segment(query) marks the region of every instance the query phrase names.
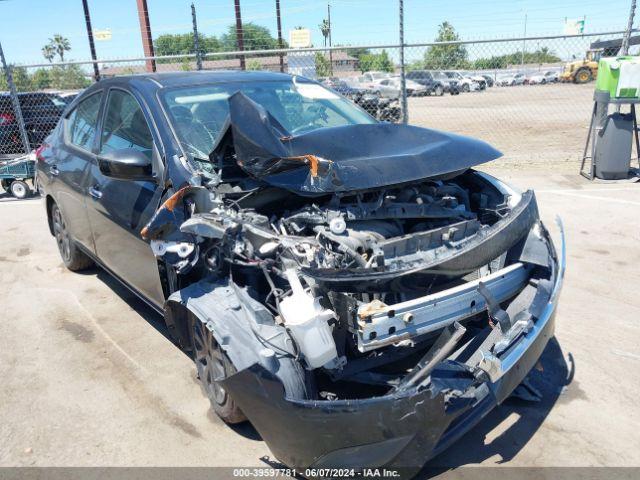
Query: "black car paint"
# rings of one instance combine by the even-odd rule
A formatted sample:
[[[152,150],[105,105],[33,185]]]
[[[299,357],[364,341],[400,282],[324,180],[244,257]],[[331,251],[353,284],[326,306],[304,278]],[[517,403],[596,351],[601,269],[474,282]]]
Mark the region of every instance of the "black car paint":
[[[401,184],[458,171],[496,159],[503,154],[482,141],[435,130],[406,125],[376,124],[348,125],[314,130],[291,137],[264,108],[239,91],[229,98],[230,114],[226,134],[232,134],[236,153],[239,159],[249,159],[242,162],[242,168],[252,176],[264,179],[267,183],[306,196],[323,195],[327,193],[371,189],[391,184]],[[298,160],[310,151],[320,159],[318,168],[327,170],[321,175],[315,175]]]
[[[475,390],[474,380],[459,372],[461,382],[475,392],[467,402],[450,407],[445,405],[442,393],[438,388],[419,391],[410,390],[365,400],[323,401],[292,400],[285,397],[282,384],[268,371],[256,364],[224,379],[222,383],[242,408],[279,459],[292,466],[368,466],[393,465],[416,469],[468,430],[494,406],[502,401],[524,377],[537,360],[553,331],[553,312],[556,304],[551,302],[549,314],[530,344],[511,369],[498,382],[480,382]],[[117,78],[97,83],[73,101],[65,115],[87,96],[102,91],[103,97],[100,118],[104,118],[104,107],[110,87],[128,90],[138,99],[152,132],[156,149],[153,178],[136,182],[106,178],[99,169],[97,148],[101,122],[91,151],[80,151],[64,142],[61,122],[48,140],[49,144],[37,166],[49,206],[54,201],[61,206],[72,229],[73,236],[83,250],[158,311],[163,309],[158,269],[150,248],[139,232],[166,198],[190,181],[193,175],[158,98],[159,89],[186,84],[195,85],[215,82],[290,78],[284,75],[265,73],[191,73]],[[92,197],[91,192],[97,185],[101,198]],[[560,270],[556,275],[556,289],[562,276]],[[171,327],[172,317],[168,313],[165,320]],[[449,379],[452,372],[442,371]],[[372,428],[383,423],[385,428]]]

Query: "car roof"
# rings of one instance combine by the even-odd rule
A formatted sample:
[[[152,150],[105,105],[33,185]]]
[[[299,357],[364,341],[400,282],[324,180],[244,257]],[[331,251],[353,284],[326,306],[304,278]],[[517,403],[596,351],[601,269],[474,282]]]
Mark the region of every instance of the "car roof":
[[[246,81],[258,82],[263,81],[289,80],[293,77],[288,74],[274,72],[258,71],[194,71],[190,72],[175,72],[153,73],[119,76],[103,80],[97,83],[104,85],[108,83],[117,83],[130,81],[137,82],[147,80],[151,81],[160,87],[171,87],[197,85],[209,83],[239,82]]]

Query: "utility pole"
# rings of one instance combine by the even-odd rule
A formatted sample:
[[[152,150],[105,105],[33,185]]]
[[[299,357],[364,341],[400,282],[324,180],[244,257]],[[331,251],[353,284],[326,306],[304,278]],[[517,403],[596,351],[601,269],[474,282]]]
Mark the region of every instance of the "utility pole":
[[[236,27],[237,43],[237,47],[238,51],[242,52],[244,51],[243,32],[240,4],[240,0],[234,0],[235,5]],[[246,68],[244,55],[239,55],[240,62],[240,66],[241,70],[245,70]]]
[[[194,3],[192,3],[191,6],[192,19],[194,39],[194,47],[196,58],[196,62],[197,70],[202,70],[202,61],[200,48],[199,43],[199,39],[197,27],[197,22],[196,11]]]
[[[91,56],[93,63],[94,79],[96,82],[100,80],[100,76],[99,69],[97,61],[96,52],[93,35],[91,22],[88,4],[87,0],[82,0],[83,7],[85,18],[87,32]]]
[[[280,0],[276,0],[276,8],[277,26],[278,44],[278,48],[281,49],[283,48],[281,21],[280,4]],[[284,67],[283,54],[284,53],[280,52],[279,57],[280,67],[280,71],[284,73]]]
[[[403,124],[408,124],[408,107],[406,91],[405,64],[404,51],[405,47],[404,36],[404,17],[403,0],[399,0],[399,29],[400,51],[400,78],[401,86],[400,84],[402,103],[402,120]]]
[[[28,154],[31,150],[28,136],[26,131],[21,109],[17,95],[16,89],[13,80],[12,71],[11,67],[7,65],[1,43],[0,44],[0,59],[1,65],[6,76],[15,114],[15,119],[18,125],[24,149],[25,154]]]
[[[631,32],[632,32],[635,13],[636,5],[636,0],[631,0],[631,6],[629,15],[627,28],[623,37],[621,48],[619,54],[622,55],[627,55],[628,53]]]
[[[331,47],[332,45],[331,23],[331,19],[330,2],[327,2],[328,19],[329,35],[328,34],[329,41],[329,45],[330,49],[329,49],[330,71],[330,75],[333,76],[333,60]]]
[[[154,59],[149,57],[154,57],[154,50],[148,14],[147,1],[145,0],[136,0],[137,4],[138,14],[141,32],[143,46],[144,56],[151,59],[146,60],[146,70],[149,72],[156,72],[156,64]]]
[[[521,58],[521,68],[523,68],[524,64],[524,60],[526,44],[527,24],[527,15],[525,12],[524,21],[524,27],[523,44]]]

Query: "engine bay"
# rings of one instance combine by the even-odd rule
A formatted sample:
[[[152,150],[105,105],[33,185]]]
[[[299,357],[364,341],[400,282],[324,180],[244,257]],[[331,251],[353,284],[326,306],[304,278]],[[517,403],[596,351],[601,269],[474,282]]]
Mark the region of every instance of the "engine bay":
[[[222,171],[211,170],[203,178],[204,186],[186,186],[169,198],[143,232],[158,257],[175,272],[175,283],[168,293],[205,278],[227,278],[260,305],[283,335],[280,354],[293,356],[312,378],[318,396],[329,398],[355,398],[383,393],[398,385],[445,331],[455,323],[465,335],[458,343],[463,344],[488,326],[497,326],[501,314],[533,284],[552,277],[552,252],[547,248],[532,192],[517,193],[486,174],[471,170],[447,177],[365,191],[302,197],[242,175],[226,178]],[[502,326],[504,334],[515,325],[511,318]],[[523,252],[534,251],[534,258],[523,258]]]

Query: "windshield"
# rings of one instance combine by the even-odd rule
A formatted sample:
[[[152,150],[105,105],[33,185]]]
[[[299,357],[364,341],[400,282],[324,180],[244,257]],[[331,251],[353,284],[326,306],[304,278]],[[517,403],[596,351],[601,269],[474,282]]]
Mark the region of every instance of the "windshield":
[[[222,131],[229,109],[227,100],[233,94],[240,91],[267,110],[290,133],[294,135],[322,128],[358,124],[371,124],[377,122],[371,116],[344,98],[314,82],[294,77],[293,81],[241,82],[213,84],[204,86],[182,87],[162,91],[161,97],[179,140],[186,152],[197,158],[207,159]]]

